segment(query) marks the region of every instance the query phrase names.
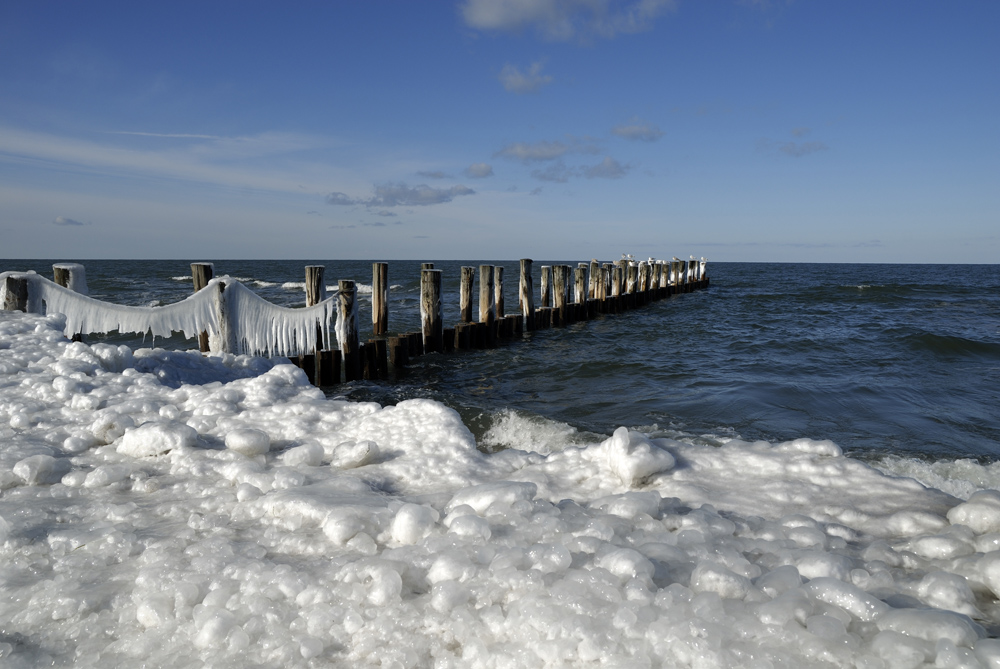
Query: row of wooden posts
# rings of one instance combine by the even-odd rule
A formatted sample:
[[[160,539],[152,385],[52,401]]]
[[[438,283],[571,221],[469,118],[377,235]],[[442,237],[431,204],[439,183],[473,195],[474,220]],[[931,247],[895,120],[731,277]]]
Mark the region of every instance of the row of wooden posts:
[[[388,334],[388,262],[373,262],[372,299],[372,337],[362,344],[359,337],[356,306],[357,290],[353,280],[339,280],[338,323],[342,323],[340,349],[321,350],[291,358],[316,385],[329,386],[343,381],[389,379],[390,363],[398,377],[412,358],[428,353],[495,347],[501,341],[522,337],[524,332],[568,325],[604,314],[619,313],[668,296],[705,288],[710,284],[703,261],[674,259],[670,261],[634,261],[625,259],[611,263],[579,263],[575,268],[569,265],[541,265],[540,307],[535,307],[531,259],[521,259],[518,313],[509,316],[505,311],[503,266],[479,265],[479,319],[473,320],[472,299],[477,267],[460,267],[460,320],[454,327],[444,328],[441,304],[442,271],[434,269],[432,262],[422,264],[420,287],[421,331]],[[324,266],[306,266],[306,306],[313,306],[325,299]],[[7,277],[4,310],[27,310],[27,280]],[[213,277],[212,263],[192,263],[193,290],[198,293]],[[83,266],[59,263],[53,266],[55,282],[69,288],[74,270],[83,278]],[[200,351],[209,351],[208,333],[199,334]]]
[[[479,319],[473,319],[472,299],[477,267],[461,267],[459,322],[453,327],[444,327],[441,305],[442,271],[434,269],[433,263],[422,263],[420,286],[421,330],[388,336],[388,262],[373,262],[372,291],[372,339],[360,342],[357,318],[355,281],[339,280],[338,321],[344,324],[340,349],[322,350],[290,359],[304,370],[312,383],[323,386],[363,379],[389,379],[390,364],[398,376],[414,357],[429,353],[497,347],[498,342],[521,337],[525,331],[559,327],[605,314],[619,313],[676,294],[708,287],[704,261],[674,259],[670,261],[630,261],[579,263],[575,268],[569,265],[541,265],[540,307],[535,308],[531,258],[520,260],[518,313],[509,315],[505,311],[503,266],[479,265]],[[324,266],[306,266],[306,306],[312,306],[325,299]],[[212,264],[196,263],[192,265],[195,292],[204,287],[212,277]],[[208,351],[207,335],[202,335],[201,350]]]

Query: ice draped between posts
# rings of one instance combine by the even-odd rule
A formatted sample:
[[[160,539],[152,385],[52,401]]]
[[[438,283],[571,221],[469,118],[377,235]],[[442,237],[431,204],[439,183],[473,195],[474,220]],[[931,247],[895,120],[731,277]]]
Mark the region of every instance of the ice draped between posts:
[[[155,337],[169,337],[172,332],[182,332],[189,339],[201,332],[209,332],[211,350],[253,355],[295,355],[331,347],[329,324],[336,316],[335,296],[311,307],[293,309],[272,304],[261,298],[238,281],[227,277],[214,278],[204,289],[179,302],[159,307],[134,307],[103,302],[62,287],[36,273],[0,272],[0,303],[5,291],[5,278],[9,275],[25,278],[29,281],[28,312],[65,315],[64,333],[68,336],[78,333],[105,333],[117,330],[124,333],[151,334]],[[338,323],[336,332],[341,333],[344,327]],[[322,339],[316,335],[319,327]]]
[[[717,438],[720,448],[690,436],[665,440],[622,428],[603,440],[509,414],[493,425],[493,438],[512,447],[487,455],[454,411],[427,399],[386,406],[326,399],[296,367],[246,356],[197,354],[66,342],[63,317],[2,313],[0,325],[0,665],[6,667],[224,666],[657,667],[1000,667],[1000,641],[986,637],[1000,626],[1000,493],[978,490],[963,500],[846,458],[834,443],[804,439],[774,445]],[[546,454],[516,448],[517,442],[546,441]]]

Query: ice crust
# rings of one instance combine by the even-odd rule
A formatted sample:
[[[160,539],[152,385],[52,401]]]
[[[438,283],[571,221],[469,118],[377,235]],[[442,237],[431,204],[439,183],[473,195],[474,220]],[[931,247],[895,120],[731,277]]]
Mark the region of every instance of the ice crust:
[[[1000,667],[1000,605],[1000,492],[975,488],[959,498],[845,457],[834,443],[802,439],[780,444],[720,439],[721,448],[689,436],[657,438],[621,427],[611,437],[590,439],[560,427],[540,426],[546,453],[509,447],[494,453],[482,452],[455,412],[431,400],[410,400],[391,407],[326,399],[294,366],[245,356],[193,354],[67,342],[63,317],[1,313],[0,323],[0,666],[7,667],[630,667]],[[536,423],[505,414],[494,442],[510,445]]]

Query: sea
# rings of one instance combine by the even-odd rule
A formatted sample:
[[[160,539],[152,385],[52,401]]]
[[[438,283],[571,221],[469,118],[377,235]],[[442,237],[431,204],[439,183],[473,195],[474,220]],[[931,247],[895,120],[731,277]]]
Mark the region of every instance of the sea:
[[[429,355],[417,358],[402,377],[387,381],[360,381],[325,389],[329,396],[389,405],[410,398],[433,398],[457,410],[475,435],[488,445],[492,427],[513,415],[541,424],[552,420],[567,430],[606,435],[623,425],[654,435],[695,434],[710,442],[717,437],[778,442],[803,437],[832,440],[851,456],[868,460],[897,455],[927,460],[971,458],[985,464],[1000,459],[1000,265],[749,263],[707,263],[710,289],[671,297],[639,309],[557,329],[533,332],[492,350]],[[229,260],[213,262],[215,275],[236,277],[265,299],[285,307],[305,306],[304,266],[322,265],[330,292],[345,278],[358,283],[360,337],[370,336],[372,261],[314,260]],[[191,292],[189,261],[162,260],[83,260],[91,297],[118,304],[158,306],[181,300]],[[419,261],[389,261],[389,331],[419,330]],[[457,322],[460,266],[503,265],[506,313],[517,312],[519,261],[433,261],[441,271],[445,325]],[[179,336],[166,340],[113,334],[89,340],[183,350],[196,344]],[[51,275],[52,260],[6,260],[2,267]],[[572,264],[577,261],[534,260],[536,295],[542,265]]]

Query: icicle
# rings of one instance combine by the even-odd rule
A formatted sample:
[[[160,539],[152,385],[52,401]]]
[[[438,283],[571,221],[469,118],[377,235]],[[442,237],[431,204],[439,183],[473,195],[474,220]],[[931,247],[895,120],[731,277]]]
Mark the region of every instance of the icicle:
[[[328,344],[330,340],[329,325],[335,310],[334,297],[311,307],[296,309],[281,307],[267,302],[238,282],[227,277],[213,279],[204,289],[179,302],[159,307],[133,307],[106,303],[64,288],[34,273],[5,272],[0,275],[0,287],[8,274],[29,278],[28,310],[32,313],[63,313],[66,317],[65,334],[119,331],[123,333],[151,334],[155,337],[169,337],[172,332],[182,332],[190,339],[207,330],[215,341],[213,349],[253,355],[292,355],[314,352],[320,342]]]

